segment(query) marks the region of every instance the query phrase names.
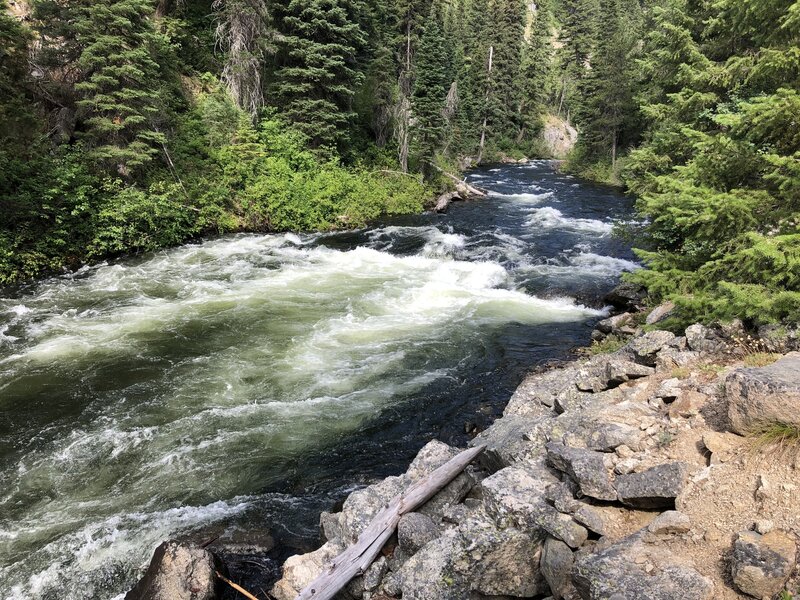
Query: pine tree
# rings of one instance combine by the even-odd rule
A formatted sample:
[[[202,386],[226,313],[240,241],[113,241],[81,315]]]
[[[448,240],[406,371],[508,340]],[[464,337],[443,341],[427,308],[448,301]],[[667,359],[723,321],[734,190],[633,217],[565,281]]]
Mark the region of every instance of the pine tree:
[[[419,148],[419,156],[424,172],[431,171],[427,165],[440,145],[444,133],[445,123],[443,112],[451,81],[448,62],[448,55],[437,15],[431,14],[424,28],[416,58],[414,86],[412,101],[412,107],[416,122],[413,132]]]
[[[583,95],[580,89],[581,84],[588,75],[592,53],[595,49],[599,33],[599,0],[562,0],[564,20],[560,36],[561,49],[559,55],[561,76],[558,109],[559,114],[565,114],[568,118],[578,110]]]
[[[579,87],[584,96],[575,119],[581,127],[580,143],[586,159],[593,161],[610,158],[613,168],[616,162],[618,148],[622,144],[635,142],[636,133],[637,107],[634,101],[637,78],[635,56],[639,43],[641,16],[638,0],[601,0],[601,20],[604,26],[591,59],[591,67]]]
[[[526,7],[523,0],[493,0],[491,11],[491,43],[494,49],[493,56],[493,67],[491,91],[489,95],[489,105],[491,138],[515,138],[519,128],[517,116],[521,91],[520,78]]]
[[[160,42],[149,21],[153,8],[149,0],[79,0],[62,4],[54,0],[44,0],[39,6],[39,17],[48,16],[43,28],[45,43],[58,46],[56,53],[61,56],[74,55],[78,81],[74,86],[77,107],[78,133],[89,149],[92,159],[113,167],[125,177],[150,162],[161,150],[166,138],[161,131],[164,119],[163,104],[159,95],[162,73],[156,58]],[[64,38],[70,40],[62,46]],[[52,19],[58,14],[58,22]]]
[[[356,57],[367,42],[356,18],[357,6],[350,0],[291,0],[282,12],[279,24],[279,45],[278,68],[274,75],[273,100],[280,113],[308,137],[310,148],[335,147],[343,148],[350,135],[350,129],[356,116],[353,106],[355,91],[364,78],[358,68]]]
[[[522,88],[518,109],[520,126],[517,141],[520,142],[527,137],[531,137],[539,131],[542,115],[545,111],[551,90],[551,78],[553,67],[552,16],[549,2],[539,2],[534,17],[529,38],[525,41],[521,67]]]

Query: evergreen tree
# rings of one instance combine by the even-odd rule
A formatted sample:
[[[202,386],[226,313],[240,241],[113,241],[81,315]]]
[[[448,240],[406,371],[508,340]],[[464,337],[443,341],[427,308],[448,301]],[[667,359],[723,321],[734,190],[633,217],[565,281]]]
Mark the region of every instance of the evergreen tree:
[[[578,110],[582,98],[580,86],[588,75],[591,57],[596,45],[599,33],[599,0],[561,0],[564,23],[559,37],[562,45],[559,55],[560,85],[558,104],[558,113],[567,116],[567,121]]]
[[[553,69],[552,16],[549,2],[538,2],[529,38],[524,43],[521,69],[522,89],[518,108],[520,127],[516,141],[521,142],[526,138],[531,139],[541,128],[541,117],[545,110],[551,91],[551,77]]]
[[[618,148],[621,144],[634,143],[636,134],[637,107],[634,101],[637,79],[635,56],[639,43],[641,16],[638,0],[601,0],[601,20],[603,24],[603,34],[598,40],[589,71],[579,88],[583,96],[576,119],[581,129],[580,145],[586,159],[593,161],[610,158],[613,168],[616,162]]]
[[[40,5],[40,18],[48,16],[44,28],[46,44],[59,46],[65,36],[70,42],[56,50],[62,56],[74,51],[78,82],[74,85],[80,136],[89,148],[91,157],[104,164],[113,165],[120,174],[126,175],[148,163],[159,153],[166,139],[162,132],[164,108],[159,94],[163,72],[156,59],[160,41],[148,20],[154,8],[148,0],[80,0],[62,3],[52,0],[44,0]],[[50,36],[48,30],[51,23],[54,27]],[[53,15],[58,15],[58,22],[53,22]]]
[[[494,48],[492,82],[488,108],[491,136],[496,139],[516,137],[519,128],[518,121],[518,108],[521,91],[520,78],[526,7],[523,0],[493,0],[491,7],[491,43]]]
[[[430,170],[427,164],[433,157],[442,140],[445,126],[444,114],[445,102],[451,82],[447,53],[439,20],[435,14],[431,14],[424,28],[416,58],[415,73],[412,107],[416,121],[414,133],[419,149],[419,157],[424,173]]]
[[[350,129],[356,116],[353,106],[354,93],[364,77],[358,69],[356,57],[367,42],[356,18],[357,6],[350,0],[291,0],[281,13],[278,63],[273,90],[273,101],[283,116],[296,125],[307,137],[311,148],[332,147],[343,148],[350,135]]]

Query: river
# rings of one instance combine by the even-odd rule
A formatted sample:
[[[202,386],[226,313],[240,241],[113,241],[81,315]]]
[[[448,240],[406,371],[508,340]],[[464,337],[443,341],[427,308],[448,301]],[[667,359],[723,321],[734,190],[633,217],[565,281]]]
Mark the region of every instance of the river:
[[[432,437],[463,444],[468,429],[484,426],[497,416],[527,370],[588,342],[592,324],[603,314],[601,298],[634,263],[629,247],[610,235],[614,221],[630,217],[631,200],[617,193],[556,172],[548,161],[484,168],[470,172],[470,181],[491,191],[487,199],[453,205],[447,215],[426,214],[387,221],[370,228],[344,233],[228,236],[95,266],[0,294],[0,598],[115,598],[131,586],[157,543],[171,536],[237,529],[268,529],[283,546],[303,547],[315,542],[319,510],[329,509],[359,483],[404,470],[416,450]]]

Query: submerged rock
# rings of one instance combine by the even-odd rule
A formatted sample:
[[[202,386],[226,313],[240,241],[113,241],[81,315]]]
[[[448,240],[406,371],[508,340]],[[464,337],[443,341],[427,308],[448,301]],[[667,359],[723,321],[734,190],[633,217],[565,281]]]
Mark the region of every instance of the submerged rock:
[[[219,581],[214,572],[224,569],[218,559],[210,552],[197,546],[181,544],[175,541],[167,541],[157,547],[145,574],[132,590],[126,594],[125,600],[212,600],[218,597]]]

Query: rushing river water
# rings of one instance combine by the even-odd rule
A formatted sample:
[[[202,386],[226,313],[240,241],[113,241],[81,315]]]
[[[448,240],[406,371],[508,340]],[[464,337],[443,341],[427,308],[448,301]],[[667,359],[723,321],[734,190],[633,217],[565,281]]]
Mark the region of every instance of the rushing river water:
[[[602,315],[600,299],[622,272],[636,267],[625,244],[611,237],[612,222],[630,214],[629,199],[555,172],[549,162],[539,162],[476,170],[469,179],[493,192],[486,200],[453,205],[448,215],[421,215],[354,232],[310,235],[241,235],[217,239],[58,276],[0,297],[0,598],[113,598],[132,585],[156,544],[167,537],[224,528],[269,528],[284,545],[313,542],[317,516],[364,479],[400,471],[422,444],[433,437],[459,443],[467,428],[496,417],[527,369],[588,341],[592,323]]]

